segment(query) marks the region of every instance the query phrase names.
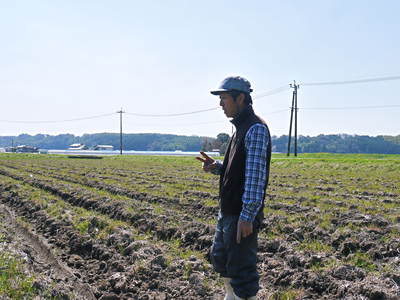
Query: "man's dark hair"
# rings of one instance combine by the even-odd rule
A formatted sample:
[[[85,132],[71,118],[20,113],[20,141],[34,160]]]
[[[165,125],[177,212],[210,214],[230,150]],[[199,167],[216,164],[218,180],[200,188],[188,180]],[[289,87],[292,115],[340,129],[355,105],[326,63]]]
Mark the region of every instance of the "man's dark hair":
[[[245,99],[244,100],[245,104],[250,105],[252,104],[252,98],[250,94],[242,92],[242,91],[231,90],[230,92],[229,90],[229,94],[231,95],[235,102],[237,98],[240,94],[244,94],[245,95]]]

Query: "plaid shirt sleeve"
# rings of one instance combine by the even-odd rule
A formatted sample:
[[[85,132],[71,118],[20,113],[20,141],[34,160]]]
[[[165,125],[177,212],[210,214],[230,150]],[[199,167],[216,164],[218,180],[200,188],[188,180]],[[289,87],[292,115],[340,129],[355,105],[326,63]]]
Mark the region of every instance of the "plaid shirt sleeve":
[[[240,218],[244,221],[252,222],[260,209],[264,196],[264,188],[267,176],[267,170],[266,166],[267,162],[267,148],[269,140],[268,132],[265,126],[259,123],[252,126],[248,131],[245,137],[246,160],[245,175],[245,182],[244,193],[242,197],[243,204]]]
[[[222,162],[218,160],[215,161],[216,167],[210,172],[215,175],[220,175],[221,173],[222,166]]]

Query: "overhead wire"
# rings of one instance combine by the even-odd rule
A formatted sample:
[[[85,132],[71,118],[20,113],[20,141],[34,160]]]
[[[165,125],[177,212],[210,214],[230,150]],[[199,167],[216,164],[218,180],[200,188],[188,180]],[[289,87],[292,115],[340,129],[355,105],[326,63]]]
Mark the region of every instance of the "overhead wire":
[[[183,123],[185,124],[177,123],[173,124],[169,123],[167,124],[172,125],[190,126],[205,125],[221,123],[225,123],[228,121],[224,120],[220,120],[222,121],[211,121],[207,122],[189,123]],[[289,111],[291,109],[289,108],[285,109],[279,110],[263,114],[264,115],[268,115],[280,113]],[[132,125],[139,125],[150,126],[154,126],[154,124],[145,124],[141,123],[139,124],[129,123]]]
[[[222,123],[226,123],[226,120],[222,120],[220,121],[200,122],[194,123],[168,123],[168,125],[175,126],[192,126],[205,125]],[[153,126],[154,128],[154,123],[135,123],[129,122],[129,125],[142,126]]]
[[[267,115],[276,114],[278,113],[290,111],[290,108],[286,108],[288,109],[284,109],[271,112],[263,114],[263,115]]]
[[[388,76],[386,77],[382,77],[370,78],[354,80],[338,81],[317,82],[311,82],[299,83],[299,85],[304,86],[314,86],[331,85],[335,85],[354,84],[372,82],[387,81],[396,80],[400,80],[400,76]]]
[[[58,123],[78,121],[86,120],[104,117],[114,115],[114,113],[105,114],[85,117],[69,119],[59,120],[42,120],[38,121],[16,120],[4,120],[0,119],[0,122],[5,123],[24,123],[29,124],[52,123]],[[206,112],[221,109],[218,107],[213,107],[211,108],[193,111],[179,113],[161,114],[145,114],[128,112],[124,112],[125,114],[134,116],[145,117],[171,117],[189,115]],[[253,98],[259,98],[273,95],[284,91],[288,89],[288,86],[283,86],[278,88],[277,88],[264,93],[258,95]]]
[[[28,121],[16,120],[18,121],[10,120],[0,120],[0,122],[7,123],[28,123],[26,124],[35,123],[58,123],[69,122],[86,120],[100,118],[108,116],[114,115],[114,113],[107,113],[109,114],[105,114],[92,116],[78,118],[59,120],[55,120],[35,121]]]
[[[388,76],[384,77],[378,77],[362,79],[354,80],[338,81],[316,82],[311,82],[299,83],[299,85],[304,86],[318,86],[335,85],[356,84],[372,82],[380,82],[385,81],[400,80],[400,76]],[[348,110],[367,109],[390,108],[395,108],[400,107],[400,105],[380,105],[376,106],[359,106],[337,107],[303,107],[297,109],[308,110]]]
[[[338,81],[316,82],[308,82],[298,83],[302,86],[315,86],[332,85],[353,84],[370,82],[374,82],[396,80],[400,80],[400,76],[388,76],[386,77],[381,77],[362,79],[356,80]],[[29,124],[50,123],[57,123],[70,122],[94,119],[114,115],[114,113],[105,114],[71,119],[57,120],[27,121],[25,120],[0,120],[0,122],[7,123],[25,123]],[[218,110],[219,106],[206,109],[179,113],[161,114],[147,114],[126,112],[124,114],[141,117],[171,117],[189,115]],[[343,107],[308,107],[299,108],[297,109],[312,110],[332,110],[355,109],[387,108],[395,108],[400,107],[400,105],[386,105],[384,106],[365,106]],[[254,95],[253,98],[257,99],[270,96],[281,93],[290,89],[290,85],[289,84],[276,88],[266,92]],[[268,113],[266,114],[272,114],[287,111],[287,109],[283,110],[280,110]]]
[[[126,112],[127,115],[131,115],[143,117],[171,117],[178,116],[195,114],[204,112],[211,111],[219,109],[219,107],[215,107],[207,109],[206,109],[188,112],[179,113],[165,114],[146,114],[134,113]]]
[[[258,99],[264,97],[271,96],[288,90],[289,88],[290,90],[290,85],[288,84],[285,85],[266,92],[259,94],[257,94],[253,97],[251,98]]]
[[[220,109],[220,107],[213,107],[211,108],[187,112],[178,113],[166,114],[146,114],[136,113],[126,112],[127,115],[130,115],[142,117],[173,117],[178,116],[189,115],[206,112]],[[274,89],[264,93],[255,95],[253,98],[260,98],[274,95],[288,90],[289,89],[289,85],[285,85]]]
[[[339,107],[300,107],[297,109],[308,110],[343,110],[362,109],[368,109],[387,108],[400,108],[400,105],[382,105],[378,106],[357,106]]]

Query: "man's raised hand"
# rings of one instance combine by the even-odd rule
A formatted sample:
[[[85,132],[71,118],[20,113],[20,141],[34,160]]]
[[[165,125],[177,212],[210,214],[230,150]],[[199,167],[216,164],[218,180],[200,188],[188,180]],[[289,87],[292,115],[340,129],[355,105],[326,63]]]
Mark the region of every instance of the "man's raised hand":
[[[201,153],[202,157],[197,157],[195,158],[203,163],[203,170],[206,172],[210,172],[216,167],[216,163],[215,160],[208,156],[205,152],[201,151],[200,150],[200,155]]]

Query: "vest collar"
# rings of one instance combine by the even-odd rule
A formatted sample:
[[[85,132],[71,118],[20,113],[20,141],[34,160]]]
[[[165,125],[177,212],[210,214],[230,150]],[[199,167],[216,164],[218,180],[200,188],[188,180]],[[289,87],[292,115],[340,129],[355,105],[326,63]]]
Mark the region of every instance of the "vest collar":
[[[252,105],[248,105],[239,113],[240,114],[230,121],[237,129],[250,115],[254,115],[254,111],[252,107]]]

